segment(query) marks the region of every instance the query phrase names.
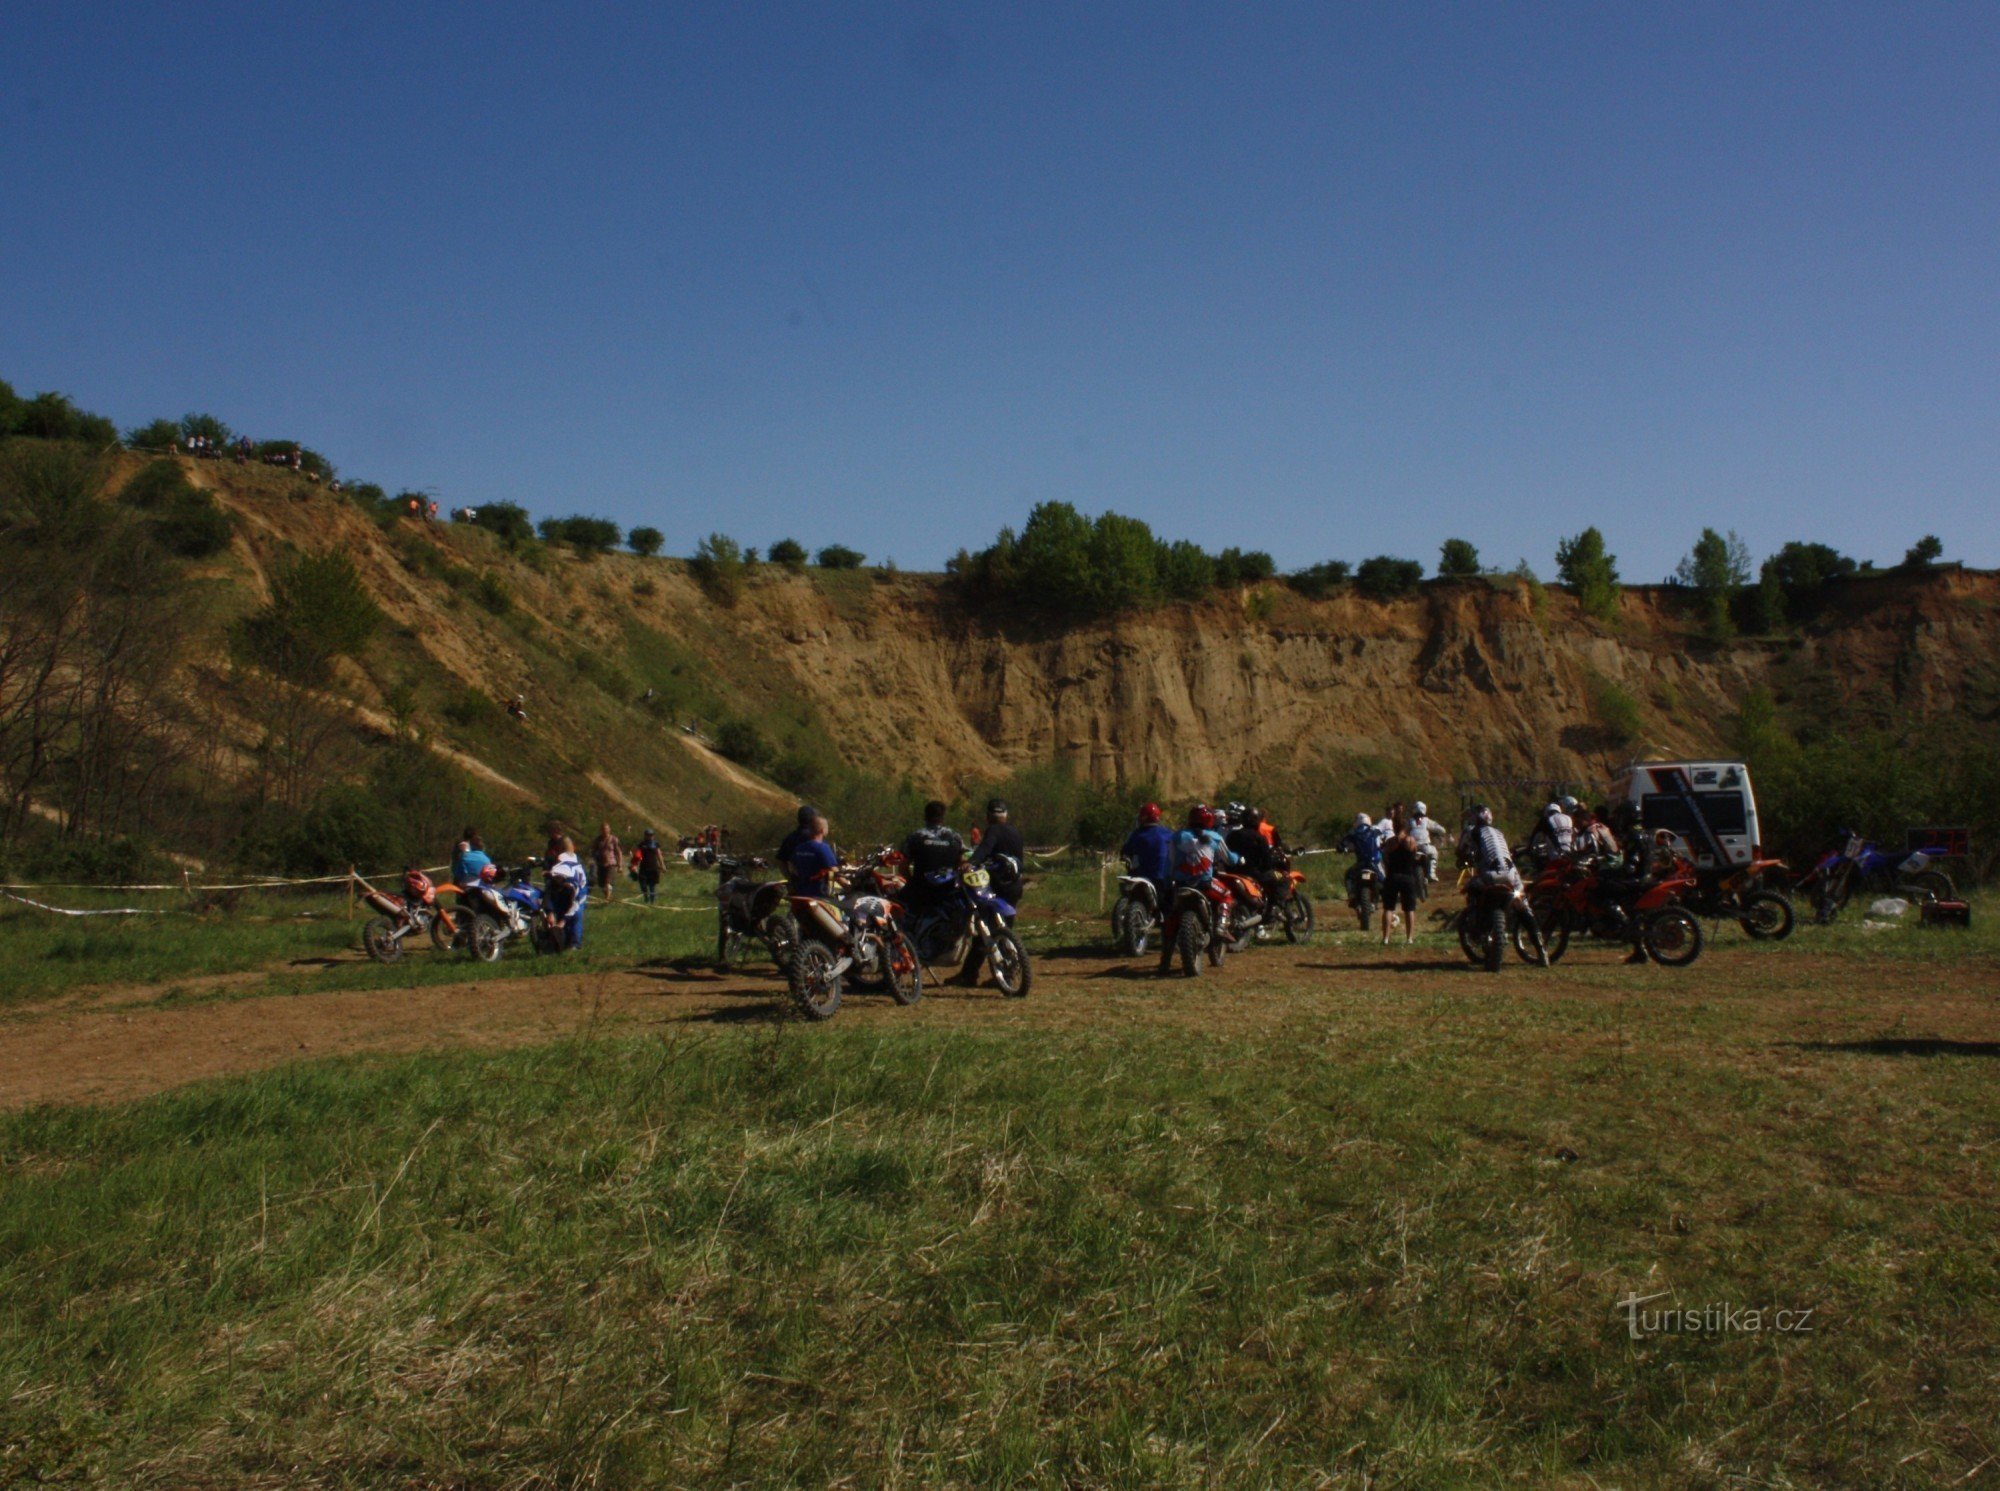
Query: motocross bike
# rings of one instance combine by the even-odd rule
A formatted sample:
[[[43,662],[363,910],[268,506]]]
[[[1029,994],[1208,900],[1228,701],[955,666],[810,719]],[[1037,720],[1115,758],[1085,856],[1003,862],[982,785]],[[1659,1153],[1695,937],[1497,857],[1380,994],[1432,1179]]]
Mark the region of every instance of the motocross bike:
[[[1626,885],[1611,884],[1595,864],[1565,859],[1551,859],[1529,893],[1534,920],[1546,947],[1547,962],[1553,963],[1562,957],[1574,935],[1631,943],[1660,965],[1685,968],[1700,956],[1704,941],[1700,922],[1680,901],[1697,887],[1692,864],[1677,859],[1661,875]]]
[[[912,943],[896,923],[893,904],[881,895],[855,894],[846,905],[820,896],[792,894],[788,902],[798,932],[787,974],[789,995],[801,1015],[816,1022],[831,1018],[839,1010],[847,974],[879,976],[898,1005],[915,1004],[922,995],[922,967]]]
[[[1823,855],[1794,888],[1814,891],[1815,919],[1825,925],[1836,918],[1856,891],[1895,895],[1917,901],[1959,899],[1952,878],[1936,866],[1934,856],[1921,851],[1903,856],[1882,849],[1851,831],[1843,831],[1843,845]]]
[[[781,971],[789,967],[797,928],[787,910],[787,894],[784,880],[759,881],[753,878],[755,872],[766,868],[764,859],[725,857],[718,861],[717,910],[717,965],[724,968],[741,956],[753,942],[761,943]]]
[[[1111,927],[1115,949],[1126,956],[1142,955],[1159,928],[1162,918],[1158,889],[1153,882],[1132,872],[1133,862],[1127,859],[1127,873],[1119,877],[1119,895],[1111,910]]]
[[[481,963],[498,961],[508,943],[525,937],[538,955],[560,953],[565,945],[564,928],[547,906],[542,891],[531,883],[535,865],[527,864],[516,869],[505,887],[483,882],[468,889],[472,914],[465,938],[459,944]]]
[[[1547,968],[1553,960],[1518,876],[1487,881],[1468,868],[1459,876],[1459,887],[1467,901],[1456,922],[1461,949],[1471,962],[1495,974],[1500,970],[1506,945],[1511,940],[1518,957]]]
[[[1363,866],[1358,864],[1348,869],[1347,878],[1349,897],[1348,904],[1358,914],[1361,931],[1369,930],[1374,913],[1380,901],[1383,876],[1380,866]]]
[[[381,963],[392,963],[401,957],[405,941],[418,934],[429,936],[434,946],[448,950],[459,930],[451,912],[438,903],[435,885],[421,870],[406,871],[400,897],[386,894],[362,882],[361,898],[380,914],[364,924],[361,933],[362,945],[370,958]]]
[[[1016,908],[991,892],[986,869],[935,871],[927,877],[931,895],[918,909],[905,904],[904,915],[909,933],[925,966],[971,961],[975,970],[983,960],[1001,994],[1014,998],[1026,997],[1032,984],[1032,964],[1012,925]]]
[[[1306,877],[1305,872],[1294,869],[1290,855],[1281,851],[1274,860],[1274,871],[1283,881],[1283,889],[1276,906],[1287,940],[1293,943],[1305,943],[1310,939],[1315,925],[1315,912],[1312,900],[1303,888]]]
[[[1786,867],[1783,861],[1774,859],[1756,859],[1744,866],[1697,870],[1695,890],[1686,898],[1687,907],[1698,916],[1714,920],[1735,919],[1754,940],[1783,940],[1791,934],[1795,924],[1795,910],[1788,896],[1763,884],[1766,873],[1784,874]]]
[[[1214,968],[1223,963],[1229,944],[1222,929],[1227,925],[1230,909],[1226,890],[1219,899],[1212,881],[1207,886],[1178,885],[1173,888],[1164,930],[1171,957],[1177,958],[1186,977],[1199,977],[1203,955]]]

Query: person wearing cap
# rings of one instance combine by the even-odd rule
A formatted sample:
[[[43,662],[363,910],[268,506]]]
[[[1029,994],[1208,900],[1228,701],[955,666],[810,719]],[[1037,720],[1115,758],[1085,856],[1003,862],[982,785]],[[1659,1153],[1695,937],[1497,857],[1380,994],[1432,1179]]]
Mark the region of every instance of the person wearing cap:
[[[796,828],[786,835],[779,845],[776,860],[779,865],[788,869],[798,846],[811,836],[813,822],[819,817],[818,809],[809,804],[801,804],[796,813]]]
[[[1024,889],[1021,873],[1025,863],[1026,848],[1023,834],[1010,822],[1009,804],[996,796],[987,803],[986,828],[971,856],[971,866],[988,870],[991,893],[1018,909]]]

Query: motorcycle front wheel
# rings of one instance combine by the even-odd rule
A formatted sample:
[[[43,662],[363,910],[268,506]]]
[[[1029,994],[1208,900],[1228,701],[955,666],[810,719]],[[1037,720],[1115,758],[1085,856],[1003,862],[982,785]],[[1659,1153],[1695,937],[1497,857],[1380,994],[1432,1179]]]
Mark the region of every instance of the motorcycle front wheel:
[[[800,1014],[811,1021],[823,1021],[832,1017],[840,1006],[843,991],[841,976],[834,971],[837,960],[831,949],[816,941],[802,941],[795,948],[788,980],[790,997]]]
[[[905,1006],[916,1004],[922,997],[922,966],[913,947],[904,935],[897,933],[881,941],[877,957],[884,974],[884,984],[895,1003]]]
[[[442,911],[431,919],[428,934],[433,947],[436,951],[449,954],[462,945],[464,938],[464,924],[467,919],[467,913],[461,911],[450,927]]]
[[[375,961],[386,964],[395,962],[401,957],[402,951],[401,939],[397,937],[394,925],[385,917],[375,917],[364,923],[361,934],[362,944],[367,955]]]
[[[1028,994],[1032,983],[1032,967],[1025,949],[1013,931],[1002,930],[992,935],[988,945],[988,964],[992,972],[995,984],[1004,997],[1021,998]]]
[[[1700,924],[1692,914],[1680,907],[1667,907],[1648,919],[1641,933],[1642,946],[1650,958],[1663,966],[1684,967],[1695,961],[1702,951],[1703,935]]]
[[[1207,936],[1206,922],[1193,911],[1181,911],[1175,941],[1175,949],[1187,977],[1194,978],[1200,975],[1202,949]]]
[[[1454,920],[1454,924],[1461,950],[1469,962],[1475,966],[1483,962],[1484,952],[1479,933],[1479,919],[1474,909],[1468,906],[1462,908]]]
[[[506,930],[498,920],[484,915],[474,917],[470,933],[469,946],[471,954],[478,962],[492,963],[498,961],[502,954],[507,935]]]
[[[1495,908],[1484,915],[1483,919],[1485,930],[1484,953],[1484,967],[1488,973],[1498,973],[1501,969],[1507,942],[1507,915],[1504,908]]]
[[[1561,911],[1551,908],[1530,908],[1539,928],[1548,965],[1553,966],[1566,952],[1570,939],[1570,929],[1568,919]]]
[[[1314,904],[1304,892],[1295,892],[1285,904],[1283,912],[1283,925],[1287,941],[1297,944],[1306,943],[1311,937],[1315,923]]]

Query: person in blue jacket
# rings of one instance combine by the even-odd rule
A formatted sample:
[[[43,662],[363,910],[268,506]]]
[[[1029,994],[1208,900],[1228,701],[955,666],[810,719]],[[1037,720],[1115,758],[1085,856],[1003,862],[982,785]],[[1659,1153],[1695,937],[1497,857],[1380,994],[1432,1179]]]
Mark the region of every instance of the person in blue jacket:
[[[468,826],[453,852],[450,873],[453,884],[467,888],[478,883],[481,869],[493,862],[484,849],[482,838],[476,828]]]
[[[1127,837],[1120,854],[1130,867],[1130,873],[1150,881],[1155,889],[1159,906],[1164,914],[1170,895],[1170,878],[1173,856],[1174,832],[1164,826],[1162,811],[1157,804],[1148,802],[1141,808],[1138,825]]]
[[[786,866],[789,890],[794,895],[830,898],[829,878],[838,863],[837,853],[827,839],[829,824],[825,816],[814,814],[809,827],[802,825],[803,837],[794,842]]]

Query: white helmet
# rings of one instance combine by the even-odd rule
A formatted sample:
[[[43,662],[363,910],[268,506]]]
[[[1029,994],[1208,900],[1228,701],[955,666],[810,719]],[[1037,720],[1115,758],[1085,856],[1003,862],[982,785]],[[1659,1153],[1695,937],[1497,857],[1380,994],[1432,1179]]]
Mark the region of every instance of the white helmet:
[[[1481,826],[1492,826],[1494,822],[1494,816],[1490,808],[1482,806],[1476,812],[1476,822]]]
[[[1358,812],[1355,816],[1354,827],[1358,829],[1372,827],[1372,821],[1366,812]]]
[[[1550,801],[1544,810],[1545,815],[1549,816],[1553,816],[1561,813],[1562,807],[1560,803],[1555,801]]]
[[[1417,801],[1412,804],[1413,815],[1420,818],[1427,816],[1428,812],[1426,804],[1421,801]]]
[[[1565,812],[1572,813],[1579,807],[1578,799],[1571,795],[1566,795],[1561,798],[1561,805]]]

